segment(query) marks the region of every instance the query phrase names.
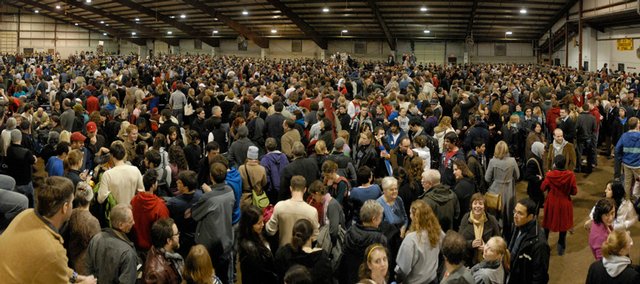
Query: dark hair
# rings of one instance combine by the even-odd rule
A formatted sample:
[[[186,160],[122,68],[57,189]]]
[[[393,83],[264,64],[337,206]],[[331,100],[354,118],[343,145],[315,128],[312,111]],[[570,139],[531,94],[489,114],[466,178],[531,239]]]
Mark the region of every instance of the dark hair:
[[[533,215],[537,215],[537,204],[532,199],[528,198],[523,198],[518,201],[518,205],[519,204],[525,207],[527,211],[527,216],[533,214]]]
[[[211,166],[210,173],[212,181],[213,181],[217,184],[223,183],[225,181],[227,173],[227,167],[223,164],[219,162],[214,162]]]
[[[229,169],[229,162],[227,158],[226,158],[222,155],[216,155],[211,159],[210,164],[217,163],[215,162],[220,163],[224,165],[226,169]]]
[[[556,155],[553,160],[553,164],[556,170],[565,170],[566,166],[566,158],[561,154],[557,155]]]
[[[286,124],[289,129],[295,129],[295,121],[292,119],[285,119],[284,123]]]
[[[445,133],[444,140],[449,140],[449,143],[456,144],[458,141],[458,137],[456,133],[454,132],[450,132],[446,134]]]
[[[274,105],[274,110],[277,112],[282,112],[284,108],[284,106],[282,102],[276,102]]]
[[[603,221],[601,217],[609,213],[610,211],[615,209],[615,204],[613,200],[611,199],[606,198],[598,201],[594,207],[593,218],[594,223],[598,224],[602,224]]]
[[[284,277],[284,283],[289,284],[311,284],[313,283],[311,275],[309,271],[305,266],[299,265],[292,265],[286,273]]]
[[[183,170],[178,173],[177,180],[181,181],[183,185],[189,189],[189,191],[193,191],[197,188],[198,184],[197,174],[193,171],[189,170]]]
[[[327,188],[321,180],[314,180],[309,186],[308,192],[311,194],[320,193],[318,194],[324,195],[328,192]]]
[[[74,186],[70,179],[64,177],[55,176],[51,177],[47,177],[42,185],[35,188],[35,209],[38,214],[45,217],[50,218],[52,217],[61,209],[65,202],[72,202],[74,194]]]
[[[411,126],[423,126],[422,121],[420,118],[416,117],[410,119],[409,124]]]
[[[357,171],[357,181],[358,185],[361,185],[369,182],[372,176],[372,170],[367,166],[361,166]]]
[[[162,159],[161,155],[159,151],[155,149],[150,149],[152,150],[147,151],[144,155],[148,162],[152,163],[154,166],[155,167],[159,166],[161,163]]]
[[[626,192],[624,188],[624,185],[620,182],[613,182],[611,183],[612,197],[615,202],[616,210],[616,217],[617,215],[617,211],[618,209],[621,205],[626,196]]]
[[[314,232],[314,229],[312,224],[309,220],[305,219],[298,219],[294,224],[292,230],[292,235],[291,244],[290,244],[295,251],[300,252],[305,243],[311,238]]]
[[[219,144],[215,141],[210,141],[212,142],[208,142],[205,147],[205,151],[208,152],[216,150],[219,150],[220,148]]]
[[[64,141],[58,142],[55,146],[54,154],[57,155],[61,155],[65,153],[68,153],[70,149],[69,147],[69,143]],[[45,162],[46,164],[46,161]]]
[[[151,244],[157,249],[163,248],[167,243],[167,239],[171,238],[174,234],[173,229],[173,224],[175,224],[174,220],[170,218],[162,218],[153,223],[151,230]]]
[[[156,184],[157,183],[158,175],[155,169],[149,169],[143,176],[143,184],[145,188],[145,191],[150,191],[152,186]]]
[[[239,238],[253,241],[257,243],[261,242],[260,237],[253,229],[253,225],[257,223],[262,217],[262,210],[251,204],[242,207],[242,213],[240,217],[239,230]]]
[[[111,145],[109,149],[110,150],[109,152],[113,158],[120,161],[125,159],[126,155],[126,150],[122,142],[120,141],[114,141]]]
[[[473,140],[473,146],[475,151],[476,148],[480,148],[481,146],[486,144],[484,140],[480,138],[478,138]]]
[[[465,257],[467,251],[465,238],[460,234],[452,230],[449,230],[444,238],[442,245],[442,253],[448,263],[456,265],[461,263]]]
[[[265,144],[265,148],[266,148],[268,152],[274,151],[278,149],[278,145],[276,140],[275,139],[275,138],[270,137],[266,139]]]

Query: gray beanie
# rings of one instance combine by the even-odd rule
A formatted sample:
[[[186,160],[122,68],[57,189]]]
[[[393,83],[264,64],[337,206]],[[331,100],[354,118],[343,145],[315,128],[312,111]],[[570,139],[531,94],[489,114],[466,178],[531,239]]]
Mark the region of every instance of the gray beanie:
[[[259,156],[259,149],[255,146],[250,146],[248,149],[247,155],[247,159],[254,160],[258,160]]]

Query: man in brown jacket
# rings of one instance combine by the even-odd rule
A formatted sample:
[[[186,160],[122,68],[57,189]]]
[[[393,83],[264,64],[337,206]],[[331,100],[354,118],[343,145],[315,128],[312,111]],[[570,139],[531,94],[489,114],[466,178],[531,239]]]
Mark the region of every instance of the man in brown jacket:
[[[181,272],[184,266],[184,261],[180,254],[176,252],[180,245],[179,237],[180,233],[173,219],[168,218],[158,220],[154,223],[151,229],[151,237],[153,247],[149,250],[144,267],[143,276],[145,283],[181,283]]]
[[[296,130],[295,126],[295,122],[291,119],[286,119],[283,123],[284,134],[281,139],[281,150],[287,157],[292,158],[293,156],[292,152],[293,144],[296,142],[300,142],[301,138],[300,133]]]
[[[570,170],[574,170],[576,166],[576,155],[575,148],[573,144],[564,139],[563,130],[557,127],[554,131],[554,138],[548,150],[548,154],[545,163],[547,171],[552,170],[553,160],[555,156],[561,154],[565,156],[566,160],[565,169]]]

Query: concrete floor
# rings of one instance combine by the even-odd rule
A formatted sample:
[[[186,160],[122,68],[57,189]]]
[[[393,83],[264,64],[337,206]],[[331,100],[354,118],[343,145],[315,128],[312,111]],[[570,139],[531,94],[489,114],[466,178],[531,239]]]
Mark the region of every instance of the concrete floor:
[[[583,224],[588,218],[588,214],[597,201],[603,197],[606,184],[613,176],[613,159],[609,160],[602,156],[598,156],[598,167],[594,169],[593,173],[588,176],[581,174],[576,174],[578,186],[578,194],[572,198],[574,209],[574,233],[567,234],[567,247],[564,256],[558,256],[556,248],[558,237],[558,233],[551,233],[549,239],[549,244],[551,248],[551,254],[549,271],[550,283],[584,283],[587,275],[590,264],[595,261],[588,243],[589,232],[583,228]],[[632,262],[637,264],[640,257],[640,229],[637,222],[631,229],[632,237],[636,246],[632,249],[631,256]],[[526,197],[526,182],[520,182],[517,186],[517,195],[518,199]]]

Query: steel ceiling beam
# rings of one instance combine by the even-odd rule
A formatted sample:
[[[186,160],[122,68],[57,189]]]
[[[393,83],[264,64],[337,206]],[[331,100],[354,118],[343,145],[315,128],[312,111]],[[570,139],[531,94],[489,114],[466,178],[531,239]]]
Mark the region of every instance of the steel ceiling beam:
[[[96,6],[89,5],[84,1],[76,1],[64,0],[63,2],[72,7],[78,8],[94,14],[111,20],[129,26],[133,29],[137,30],[144,34],[155,35],[159,34],[159,32],[155,30],[125,18],[124,17],[107,12],[105,10],[94,7]]]
[[[566,13],[580,0],[568,0],[568,1],[563,7],[540,32],[539,37],[541,37],[549,31],[553,26],[557,22],[563,17],[567,14]]]
[[[384,19],[381,14],[378,6],[374,0],[368,0],[368,2],[367,3],[372,10],[378,22],[384,33],[386,39],[388,43],[391,50],[395,51],[396,49],[396,43]]]
[[[209,6],[204,2],[199,0],[182,0],[182,2],[190,5],[213,18],[216,18],[224,23],[232,29],[241,35],[251,40],[257,45],[262,48],[269,48],[269,41],[268,39],[257,34],[251,30],[247,27],[237,22],[230,17],[220,13],[213,7]]]
[[[478,6],[478,0],[474,0],[473,3],[471,12],[469,16],[468,23],[466,31],[466,37],[470,36],[472,33],[474,19],[476,15],[476,13]]]
[[[122,37],[121,36],[129,33],[116,29],[102,25],[96,23],[90,20],[88,20],[82,17],[71,14],[65,14],[64,11],[56,9],[44,4],[30,0],[21,0],[20,2],[30,6],[35,7],[41,10],[47,11],[48,13],[53,14],[72,19],[76,21],[81,22],[93,27],[97,30],[101,30],[106,31],[110,35],[115,37],[122,38],[133,43],[137,45],[146,45],[146,40],[141,38]],[[23,5],[22,7],[14,5],[14,6],[25,9]]]
[[[267,0],[267,1],[285,15],[307,36],[313,40],[319,47],[326,50],[328,46],[327,40],[320,35],[316,30],[307,23],[291,9],[279,0]]]
[[[170,25],[179,30],[196,39],[198,39],[207,44],[213,47],[219,47],[220,43],[218,38],[211,38],[209,33],[205,33],[201,31],[196,30],[191,26],[180,22],[167,16],[142,5],[134,2],[130,0],[117,0],[116,2],[127,7],[131,9],[139,12],[150,17],[155,18],[165,23]]]

